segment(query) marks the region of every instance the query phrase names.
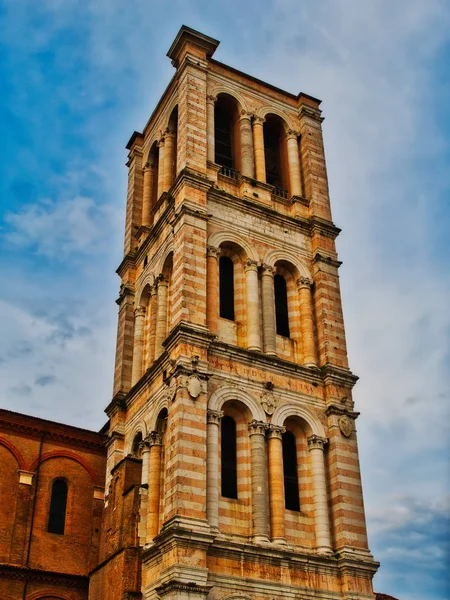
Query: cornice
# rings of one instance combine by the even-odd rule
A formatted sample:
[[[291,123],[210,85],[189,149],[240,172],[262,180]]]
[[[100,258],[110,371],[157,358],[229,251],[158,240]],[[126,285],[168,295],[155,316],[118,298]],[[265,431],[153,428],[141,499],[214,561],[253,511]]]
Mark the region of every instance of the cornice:
[[[341,231],[334,223],[326,219],[314,215],[310,217],[311,229],[311,234],[313,235],[317,232],[322,235],[324,235],[335,240]]]
[[[89,586],[89,577],[85,576],[63,573],[55,571],[37,569],[14,565],[6,564],[0,564],[0,573],[2,577],[7,577],[11,579],[22,580],[36,580],[42,582],[57,584],[76,589],[82,589],[87,590]]]
[[[6,430],[19,435],[25,435],[33,437],[39,437],[45,432],[46,439],[66,444],[74,445],[93,450],[104,452],[104,445],[108,436],[101,433],[77,428],[72,426],[22,414],[0,409],[0,430]]]
[[[359,377],[353,374],[349,369],[345,369],[336,365],[326,364],[320,368],[323,378],[325,385],[339,385],[348,388],[353,388],[357,381],[358,381]]]
[[[361,412],[352,411],[345,407],[338,406],[334,404],[330,404],[325,410],[325,414],[327,417],[335,415],[337,416],[341,416],[345,415],[354,420],[358,418]]]
[[[133,251],[129,251],[124,257],[116,270],[116,273],[121,277],[123,277],[127,269],[130,268],[135,267],[136,253]]]
[[[336,268],[338,268],[342,265],[342,261],[337,260],[337,259],[330,256],[327,256],[318,252],[313,256],[312,262],[313,260],[313,263],[319,263],[321,262],[327,264]]]
[[[187,593],[190,599],[192,594],[200,594],[204,599],[214,586],[212,585],[201,585],[194,582],[187,582],[179,580],[173,579],[155,588],[155,590],[159,596],[164,596],[173,592],[182,592]]]
[[[208,348],[212,342],[217,337],[213,334],[211,334],[207,328],[198,326],[185,321],[180,321],[172,330],[169,335],[163,343],[163,345],[169,353],[178,344],[188,342],[200,347]]]

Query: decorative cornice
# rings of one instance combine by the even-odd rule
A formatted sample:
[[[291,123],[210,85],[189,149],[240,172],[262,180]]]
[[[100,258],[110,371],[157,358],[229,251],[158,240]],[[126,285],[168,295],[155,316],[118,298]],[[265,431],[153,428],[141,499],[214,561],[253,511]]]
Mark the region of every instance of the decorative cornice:
[[[304,104],[303,103],[300,107],[299,112],[298,114],[300,118],[305,117],[307,117],[315,120],[321,123],[324,119],[325,118],[321,117],[321,112],[318,108],[314,108]]]
[[[332,257],[321,254],[317,252],[313,257],[312,261],[315,263],[321,262],[332,266],[336,268],[339,268],[342,264],[342,262]]]
[[[136,259],[136,255],[134,251],[129,251],[124,257],[116,270],[116,273],[122,278],[125,274],[126,270],[130,268],[134,268],[136,264],[135,259]]]
[[[317,232],[318,234],[335,239],[336,239],[341,231],[333,222],[314,215],[309,218],[309,222],[310,220],[311,234],[313,235]]]
[[[80,589],[87,590],[89,586],[89,577],[85,576],[63,573],[55,571],[37,569],[14,565],[0,564],[0,578],[6,578],[18,580],[30,580],[55,584],[76,589]]]
[[[345,415],[354,420],[358,418],[361,412],[351,411],[344,407],[339,406],[331,404],[325,409],[325,414],[327,417],[334,416],[343,416]]]
[[[200,594],[204,599],[214,586],[212,585],[201,585],[194,582],[186,582],[179,580],[174,579],[159,586],[155,590],[160,596],[164,596],[167,594],[174,592],[182,592],[187,593],[189,597],[193,594]]]
[[[36,417],[25,415],[4,409],[0,409],[0,430],[8,430],[23,435],[34,437],[39,437],[45,432],[45,439],[78,446],[89,449],[104,452],[104,446],[108,436],[104,434],[67,425],[51,421]]]
[[[325,385],[339,385],[351,389],[355,385],[359,378],[355,375],[348,369],[329,364],[326,364],[320,368],[324,381]]]

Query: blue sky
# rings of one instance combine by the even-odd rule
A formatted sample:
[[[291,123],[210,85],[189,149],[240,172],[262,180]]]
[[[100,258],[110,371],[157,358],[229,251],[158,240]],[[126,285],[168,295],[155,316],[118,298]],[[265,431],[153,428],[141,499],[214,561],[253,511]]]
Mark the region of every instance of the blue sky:
[[[165,54],[182,23],[222,40],[215,58],[292,92],[303,91],[323,99],[324,131],[334,221],[344,230],[338,240],[344,309],[351,367],[361,378],[355,390],[362,469],[371,549],[382,566],[375,579],[375,588],[404,600],[444,600],[450,596],[447,569],[449,565],[449,471],[448,467],[450,290],[449,251],[450,123],[450,4],[437,0],[356,1],[352,0],[203,1],[79,0],[0,0],[0,134],[0,267],[4,281],[0,289],[0,390],[3,407],[97,429],[106,420],[103,411],[111,396],[118,285],[115,269],[120,262],[126,188],[125,145],[133,130],[142,128],[174,71]]]

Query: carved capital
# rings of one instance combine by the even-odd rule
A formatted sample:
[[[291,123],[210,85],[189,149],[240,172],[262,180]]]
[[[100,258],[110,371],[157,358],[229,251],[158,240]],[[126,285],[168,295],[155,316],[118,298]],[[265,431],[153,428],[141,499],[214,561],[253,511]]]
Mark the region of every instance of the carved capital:
[[[145,164],[143,169],[144,173],[150,171],[152,171],[151,170],[153,166],[153,159],[149,159]]]
[[[223,416],[223,412],[221,411],[216,411],[208,408],[207,413],[207,423],[210,424],[220,425],[221,420]]]
[[[139,448],[141,452],[142,453],[146,452],[150,450],[150,445],[149,436],[146,437],[146,438],[142,440],[139,444]]]
[[[155,284],[159,286],[167,286],[169,282],[169,281],[168,277],[163,274],[160,274],[156,279],[156,280]]]
[[[293,139],[297,140],[297,139],[299,136],[300,135],[298,131],[292,129],[288,129],[286,132],[286,139]]]
[[[268,433],[268,437],[271,438],[282,439],[282,435],[285,433],[286,429],[285,427],[271,424],[268,427],[267,431]]]
[[[319,449],[323,451],[325,446],[328,442],[328,439],[327,439],[314,434],[307,438],[308,449],[311,450],[315,449]]]
[[[164,138],[171,137],[175,138],[176,132],[174,129],[166,128],[166,129],[164,132]]]
[[[261,267],[262,267],[262,275],[265,275],[273,277],[274,274],[276,269],[273,266],[263,263]]]
[[[253,119],[253,123],[256,124],[260,125],[262,126],[265,122],[266,121],[265,118],[255,115],[254,115]]]
[[[154,431],[150,432],[146,439],[146,442],[147,440],[149,446],[152,447],[150,446],[162,445],[162,441],[161,434],[157,431]]]
[[[211,95],[207,95],[206,98],[207,103],[210,103],[214,105],[217,100],[217,96]]]
[[[246,119],[251,120],[251,119],[253,115],[250,111],[245,111],[247,110],[242,109],[240,113],[240,118],[241,120]]]
[[[221,251],[221,249],[213,246],[209,246],[208,244],[207,249],[207,257],[213,257],[217,259],[220,255]]]
[[[297,287],[298,289],[305,288],[311,289],[313,282],[312,280],[306,277],[301,277],[296,280]]]
[[[139,306],[134,309],[135,318],[144,317],[145,317],[146,312],[146,308],[143,306]]]
[[[250,436],[255,435],[265,435],[266,427],[266,423],[259,421],[255,420],[250,421],[248,425],[248,429],[249,433]]]
[[[249,259],[247,259],[244,263],[244,270],[245,272],[250,271],[257,271],[258,267],[258,265],[257,261]]]

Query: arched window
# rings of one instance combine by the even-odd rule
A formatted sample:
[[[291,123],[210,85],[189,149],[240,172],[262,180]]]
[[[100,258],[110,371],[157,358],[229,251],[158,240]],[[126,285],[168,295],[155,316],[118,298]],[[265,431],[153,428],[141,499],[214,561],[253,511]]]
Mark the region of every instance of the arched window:
[[[219,261],[220,283],[220,317],[231,320],[235,320],[234,299],[234,265],[232,259],[226,256],[222,256]]]
[[[237,466],[236,443],[236,424],[233,418],[228,416],[223,416],[221,423],[221,463],[222,495],[224,497],[237,499]]]
[[[216,164],[233,169],[235,168],[233,141],[233,127],[234,129],[231,106],[226,97],[220,97],[217,101],[214,108],[215,147],[215,160]]]
[[[276,330],[277,334],[286,337],[290,337],[287,294],[287,286],[285,278],[281,275],[277,274],[274,277],[276,324]]]
[[[132,445],[131,451],[131,455],[136,458],[141,458],[142,454],[141,444],[143,440],[142,432],[138,432],[135,436]]]
[[[264,124],[264,141],[266,174],[266,182],[276,188],[275,193],[282,191],[287,192],[288,186],[286,167],[286,162],[284,138],[284,131],[282,122],[279,117],[272,115],[268,115]]]
[[[55,534],[64,535],[66,512],[67,498],[68,490],[66,482],[62,479],[56,479],[53,484],[52,489],[48,522],[47,531]]]
[[[283,435],[282,439],[283,455],[283,471],[284,477],[285,505],[286,509],[297,511],[300,510],[298,477],[297,460],[296,441],[295,435],[290,431],[286,431]]]

